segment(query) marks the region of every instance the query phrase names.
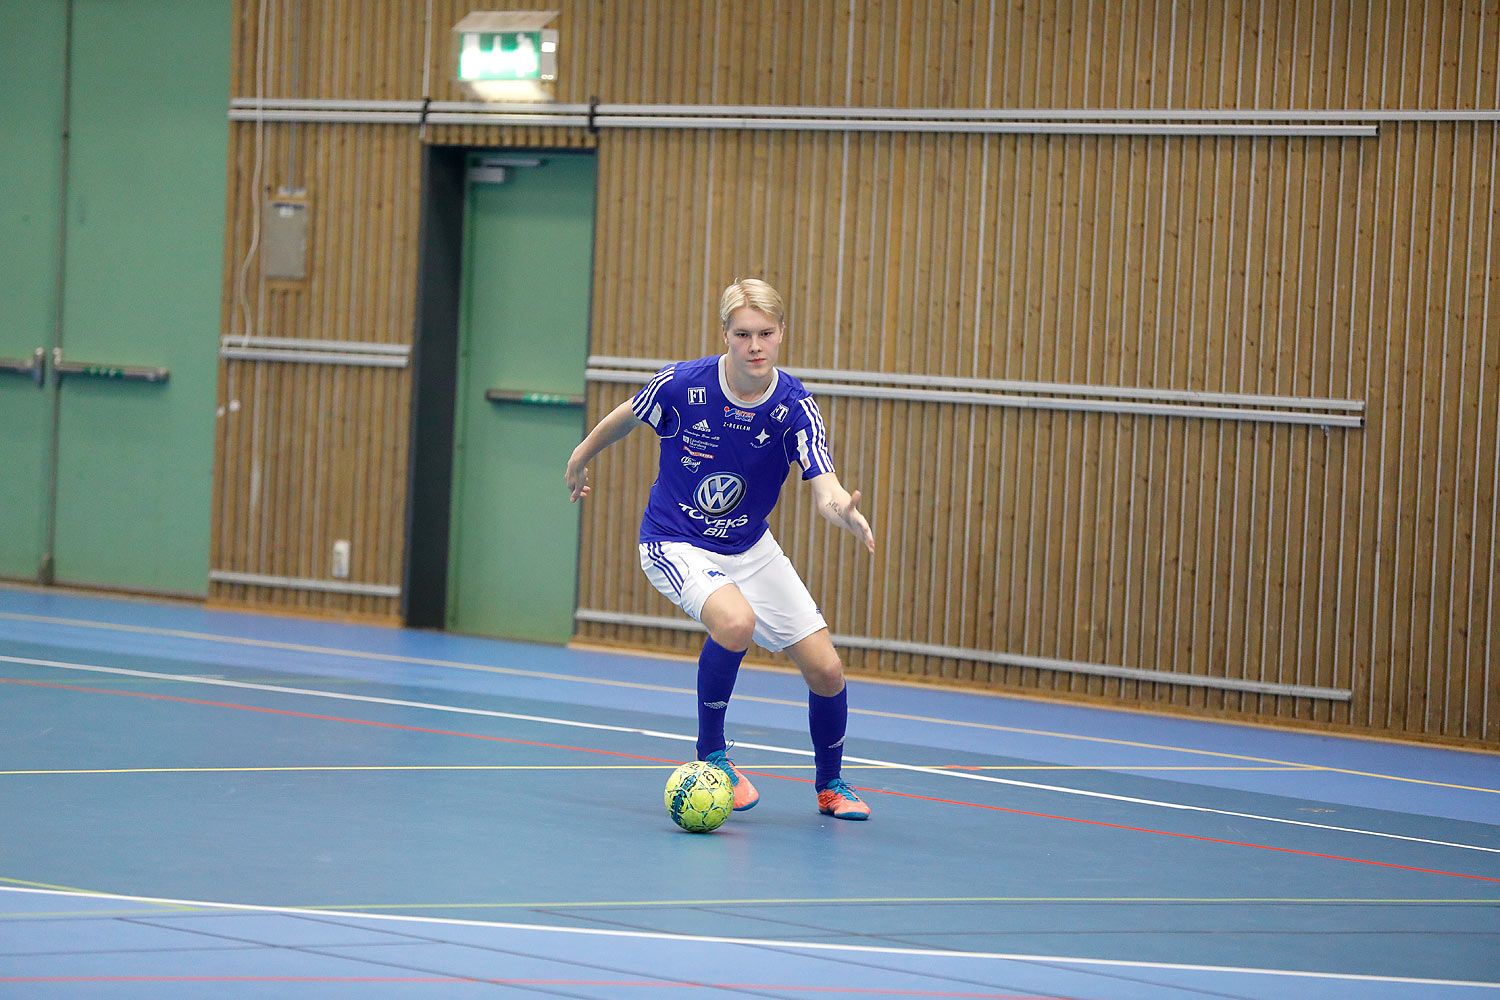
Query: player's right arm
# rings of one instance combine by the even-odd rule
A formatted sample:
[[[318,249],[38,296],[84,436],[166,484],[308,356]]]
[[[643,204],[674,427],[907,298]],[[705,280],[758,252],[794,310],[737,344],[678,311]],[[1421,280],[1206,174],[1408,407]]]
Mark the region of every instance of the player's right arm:
[[[643,422],[632,409],[633,400],[628,399],[603,418],[573,451],[567,464],[565,476],[570,493],[570,502],[576,502],[592,492],[588,482],[587,466],[600,453],[613,444],[626,437]]]

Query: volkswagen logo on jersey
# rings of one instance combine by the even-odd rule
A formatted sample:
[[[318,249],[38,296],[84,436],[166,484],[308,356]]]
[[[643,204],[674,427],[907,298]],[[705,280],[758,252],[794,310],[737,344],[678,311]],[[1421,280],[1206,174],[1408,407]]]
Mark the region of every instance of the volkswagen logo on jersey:
[[[694,495],[694,500],[699,509],[709,516],[717,516],[729,513],[739,504],[745,495],[746,485],[742,477],[734,474],[721,472],[706,476],[697,486]]]

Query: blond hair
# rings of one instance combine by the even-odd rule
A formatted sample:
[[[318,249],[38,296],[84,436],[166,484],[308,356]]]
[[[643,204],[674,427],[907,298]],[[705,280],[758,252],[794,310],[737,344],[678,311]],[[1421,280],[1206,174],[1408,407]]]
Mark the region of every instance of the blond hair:
[[[721,327],[727,331],[731,315],[737,309],[744,307],[752,308],[768,316],[779,326],[783,324],[785,310],[782,296],[770,285],[758,278],[737,279],[725,289],[721,297],[720,310]]]

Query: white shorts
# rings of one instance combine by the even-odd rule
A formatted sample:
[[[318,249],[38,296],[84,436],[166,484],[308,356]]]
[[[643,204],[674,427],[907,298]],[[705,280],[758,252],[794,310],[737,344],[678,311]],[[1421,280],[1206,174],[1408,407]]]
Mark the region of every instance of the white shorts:
[[[708,597],[722,586],[733,583],[747,600],[755,614],[754,642],[772,652],[778,652],[827,626],[809,591],[769,530],[751,548],[742,553],[727,555],[709,551],[688,542],[673,541],[640,543],[639,550],[642,569],[654,587],[695,620],[701,621],[701,611]]]

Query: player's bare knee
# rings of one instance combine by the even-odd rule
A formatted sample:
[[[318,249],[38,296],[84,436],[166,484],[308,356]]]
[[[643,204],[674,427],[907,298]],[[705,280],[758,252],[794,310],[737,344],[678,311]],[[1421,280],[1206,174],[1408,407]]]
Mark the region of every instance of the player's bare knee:
[[[833,659],[816,665],[804,671],[804,676],[810,690],[821,697],[833,697],[843,689],[845,683],[842,662],[835,656]]]
[[[755,622],[753,613],[745,616],[731,615],[717,623],[716,627],[710,630],[710,634],[716,643],[726,649],[737,652],[748,650],[753,638]]]

